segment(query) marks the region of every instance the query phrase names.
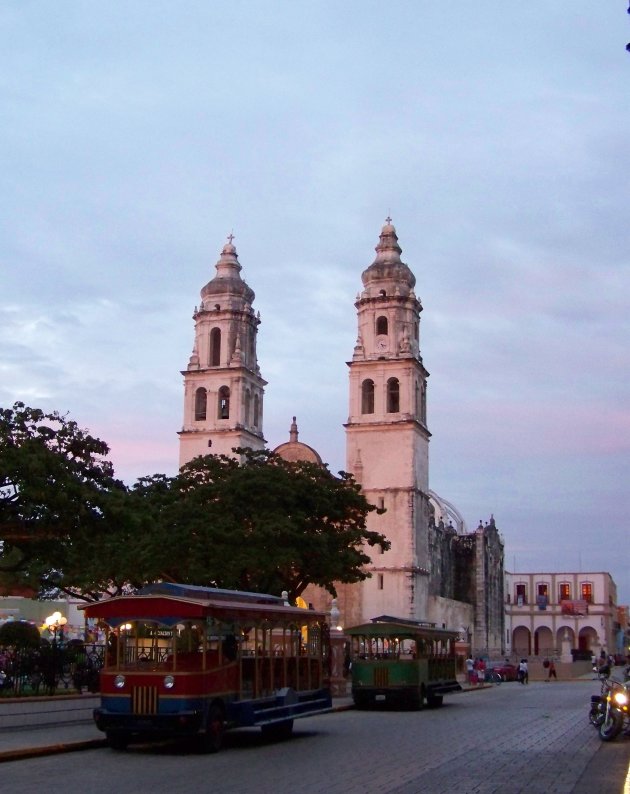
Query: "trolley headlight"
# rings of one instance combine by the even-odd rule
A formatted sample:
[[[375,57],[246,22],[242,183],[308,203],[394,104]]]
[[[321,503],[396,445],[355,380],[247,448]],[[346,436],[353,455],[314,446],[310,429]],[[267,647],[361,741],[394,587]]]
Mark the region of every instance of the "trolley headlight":
[[[114,679],[114,686],[119,689],[120,689],[124,688],[126,681],[125,676],[123,675],[117,675]]]
[[[616,692],[613,697],[615,703],[619,706],[623,706],[627,705],[628,701],[628,695],[624,692]]]
[[[171,689],[175,686],[175,681],[174,676],[170,675],[166,675],[163,682],[165,688],[167,689]]]

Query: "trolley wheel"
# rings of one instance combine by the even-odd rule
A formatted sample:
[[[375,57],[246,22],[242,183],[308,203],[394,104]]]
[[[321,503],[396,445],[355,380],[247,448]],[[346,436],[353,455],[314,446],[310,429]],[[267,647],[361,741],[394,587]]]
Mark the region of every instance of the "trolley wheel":
[[[129,742],[129,738],[127,734],[119,731],[106,731],[106,738],[109,745],[113,750],[121,751],[126,750]]]
[[[262,726],[261,727],[262,734],[265,739],[271,741],[280,741],[289,739],[292,735],[294,720],[290,719],[281,722]]]
[[[225,730],[225,724],[224,713],[221,707],[217,704],[212,704],[209,709],[206,721],[205,729],[199,736],[200,750],[205,753],[216,753],[221,749]]]
[[[414,691],[408,695],[404,703],[405,707],[410,710],[422,710],[424,703],[424,695],[422,692]]]
[[[427,695],[427,704],[429,708],[437,708],[443,705],[443,695]]]
[[[354,704],[357,709],[366,709],[369,705],[369,697],[365,693],[359,692],[353,692],[353,698]]]

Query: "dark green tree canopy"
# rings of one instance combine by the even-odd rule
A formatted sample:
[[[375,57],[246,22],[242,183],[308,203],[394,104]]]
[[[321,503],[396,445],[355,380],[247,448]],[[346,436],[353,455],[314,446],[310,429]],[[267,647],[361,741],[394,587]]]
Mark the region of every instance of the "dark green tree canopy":
[[[106,530],[105,517],[111,493],[125,490],[123,485],[114,480],[112,464],[105,458],[109,451],[106,444],[78,427],[76,423],[56,412],[46,413],[18,402],[10,409],[0,409],[0,574],[31,586],[36,591],[70,563],[69,555],[80,548],[84,552],[87,541],[96,545],[100,534]]]
[[[335,594],[334,582],[356,583],[367,577],[368,546],[390,547],[385,537],[367,529],[366,516],[376,508],[368,503],[351,475],[341,472],[337,478],[327,468],[308,462],[288,462],[268,451],[235,450],[241,461],[224,456],[202,456],[188,463],[176,476],[155,475],[140,479],[132,489],[115,480],[106,445],[57,412],[48,414],[16,402],[12,409],[0,409],[0,578],[25,584],[42,594],[63,592],[91,600],[137,588],[150,581],[165,580],[278,593],[286,589],[294,599],[310,584],[320,585]]]
[[[30,623],[21,621],[9,621],[0,626],[0,647],[13,646],[17,648],[37,648],[41,642],[40,634],[38,628],[34,625]]]
[[[390,547],[385,537],[366,528],[366,517],[375,508],[368,503],[350,474],[342,473],[337,478],[326,468],[307,462],[288,462],[270,452],[238,449],[242,462],[223,456],[206,456],[193,459],[171,482],[167,491],[164,479],[142,480],[136,488],[136,496],[147,501],[147,508],[156,512],[156,526],[162,534],[161,540],[146,550],[156,557],[152,565],[162,579],[278,593],[286,589],[294,599],[310,584],[320,585],[336,595],[334,582],[358,582],[367,577],[365,566],[370,560],[364,546]]]

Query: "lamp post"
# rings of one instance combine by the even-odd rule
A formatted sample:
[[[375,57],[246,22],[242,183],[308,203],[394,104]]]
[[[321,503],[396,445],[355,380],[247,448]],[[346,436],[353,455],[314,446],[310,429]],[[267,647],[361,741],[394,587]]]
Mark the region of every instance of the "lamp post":
[[[45,619],[45,624],[46,628],[53,633],[53,646],[56,646],[57,642],[57,634],[59,631],[59,638],[60,642],[63,642],[63,628],[67,623],[67,619],[58,610]]]
[[[59,639],[62,644],[63,640],[63,628],[67,623],[67,619],[58,610],[45,619],[45,627],[53,634],[52,645],[52,657],[50,667],[46,676],[46,684],[51,695],[55,692],[57,684],[57,670],[58,666],[57,651],[57,638],[59,632]]]

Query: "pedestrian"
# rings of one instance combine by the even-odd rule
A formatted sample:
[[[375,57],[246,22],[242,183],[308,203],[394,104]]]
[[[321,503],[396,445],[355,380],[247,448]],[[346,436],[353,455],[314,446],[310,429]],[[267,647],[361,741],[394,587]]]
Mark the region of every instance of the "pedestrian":
[[[523,684],[528,684],[528,667],[527,662],[524,657],[520,662],[518,671],[519,681]]]
[[[472,685],[475,681],[475,664],[471,653],[466,660],[466,666],[468,681],[468,683]]]
[[[484,659],[480,657],[478,661],[477,673],[478,681],[481,684],[485,682],[485,677],[486,665]]]
[[[557,674],[555,664],[553,659],[549,662],[548,674],[548,678],[549,682],[552,678],[557,681]]]

